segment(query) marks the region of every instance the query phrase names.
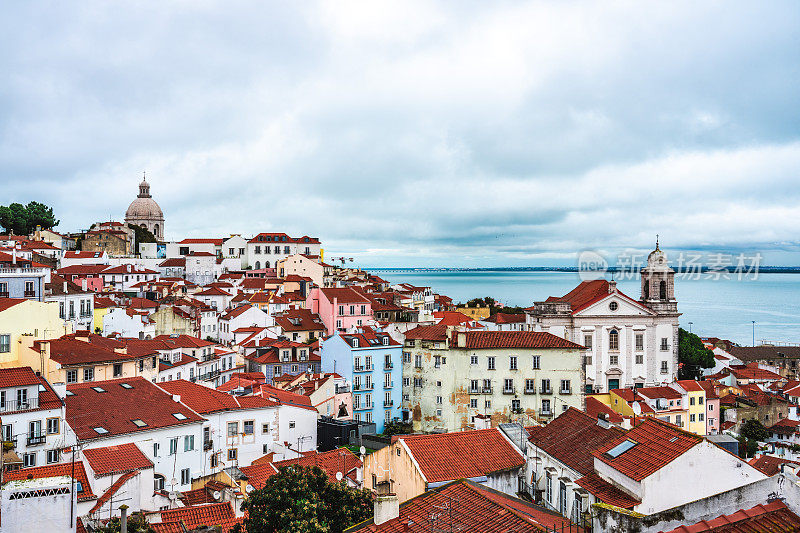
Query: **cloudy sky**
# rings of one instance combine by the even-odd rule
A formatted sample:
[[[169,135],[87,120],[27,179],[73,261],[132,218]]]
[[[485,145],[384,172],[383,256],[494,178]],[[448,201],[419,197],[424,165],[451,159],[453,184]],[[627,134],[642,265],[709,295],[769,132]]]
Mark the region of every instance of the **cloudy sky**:
[[[468,266],[573,264],[576,251],[594,249],[610,254],[626,248],[649,249],[657,232],[668,249],[761,251],[771,264],[800,264],[800,4],[796,2],[639,2],[413,2],[251,2],[194,0],[170,2],[23,2],[4,6],[0,24],[0,202],[40,200],[54,206],[65,232],[87,227],[96,220],[121,219],[145,170],[154,196],[165,212],[168,239],[273,231],[320,236],[328,255],[353,255],[362,266]]]

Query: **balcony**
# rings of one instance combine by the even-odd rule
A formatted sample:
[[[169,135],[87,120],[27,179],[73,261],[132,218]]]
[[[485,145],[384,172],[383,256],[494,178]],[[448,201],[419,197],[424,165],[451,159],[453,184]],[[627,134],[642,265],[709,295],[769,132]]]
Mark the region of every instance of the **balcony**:
[[[0,404],[0,412],[11,412],[37,409],[39,406],[38,398],[32,397],[20,402],[13,400],[7,400]]]
[[[477,388],[470,388],[469,391],[470,394],[480,394],[482,393],[482,389],[479,387]]]
[[[371,410],[372,408],[372,404],[363,404],[365,405],[360,405],[354,406],[354,410],[356,411]]]
[[[389,407],[393,406],[393,400],[387,400],[389,401],[384,400],[383,405],[385,407]]]
[[[524,394],[529,395],[530,395],[536,394],[536,390],[535,387],[533,388],[525,388],[524,390]]]
[[[549,388],[540,388],[540,389],[539,393],[543,395],[551,395],[552,393],[552,389],[548,387]]]
[[[492,394],[493,392],[493,388],[484,386],[482,389],[484,395],[485,394]]]
[[[8,298],[9,296],[9,292],[7,291],[0,291],[0,298]]]
[[[562,389],[558,392],[562,395],[568,395],[572,394],[571,388],[566,388],[568,389]]]
[[[554,416],[552,410],[548,408],[549,409],[539,409],[539,416],[542,417],[550,417]]]
[[[511,388],[504,387],[502,393],[505,395],[511,395],[516,393],[516,391],[515,387],[511,387]]]
[[[372,383],[368,383],[370,384],[362,384],[354,385],[353,388],[354,391],[368,391],[373,390],[374,387]]]
[[[36,296],[36,292],[34,291],[24,291],[23,295],[25,299],[26,298],[35,298]]]
[[[394,382],[392,381],[388,382],[384,382],[384,389],[390,389],[394,387]]]
[[[337,394],[343,394],[351,392],[350,386],[346,385],[336,385],[335,392]]]
[[[27,446],[31,446],[40,445],[44,444],[46,440],[46,434],[34,435],[29,434],[26,440]]]
[[[393,363],[391,362],[385,362],[384,364],[384,368],[385,370],[389,370],[393,369]]]
[[[203,450],[206,451],[213,449],[213,440],[208,440],[203,443]]]

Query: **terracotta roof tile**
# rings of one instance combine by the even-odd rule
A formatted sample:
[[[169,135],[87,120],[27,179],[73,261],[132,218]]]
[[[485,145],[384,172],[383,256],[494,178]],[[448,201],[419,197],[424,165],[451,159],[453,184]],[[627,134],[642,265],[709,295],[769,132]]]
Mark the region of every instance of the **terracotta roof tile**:
[[[353,452],[346,448],[341,448],[321,453],[312,453],[298,458],[275,462],[274,466],[278,468],[295,465],[308,466],[318,466],[327,473],[331,481],[336,481],[336,473],[341,471],[343,476],[348,476],[353,477],[355,473],[355,469],[363,467],[363,462]]]
[[[138,469],[133,471],[129,471],[122,475],[100,496],[95,504],[88,513],[93,514],[101,509],[104,504],[112,498],[114,494],[118,491],[133,477],[139,475]]]
[[[485,429],[450,433],[423,435],[408,435],[397,437],[407,446],[428,482],[439,482],[485,475],[489,473],[516,468],[523,466],[525,462],[520,452],[496,429]]]
[[[168,523],[175,522],[182,522],[189,530],[197,528],[204,525],[209,526],[221,526],[222,533],[227,533],[237,523],[242,519],[237,519],[230,502],[220,502],[204,505],[200,505],[160,511],[162,522]],[[159,524],[151,524],[154,528]]]
[[[96,476],[104,476],[142,469],[152,468],[154,465],[141,451],[135,443],[129,443],[114,446],[86,449],[83,453],[85,458],[94,472]]]
[[[780,499],[766,504],[761,504],[746,510],[741,510],[729,515],[724,515],[708,521],[704,520],[691,525],[683,525],[664,533],[691,533],[710,532],[723,533],[746,532],[777,532],[800,531],[800,518],[794,513]]]
[[[553,348],[586,349],[580,345],[547,332],[521,331],[468,331],[463,333],[455,331],[452,335],[453,342],[450,346],[469,349],[498,348]],[[465,344],[461,346],[462,335],[465,339]]]
[[[671,424],[656,419],[652,417],[646,417],[641,423],[622,436],[605,444],[593,452],[594,457],[611,466],[618,471],[636,481],[640,481],[654,473],[677,458],[702,441],[702,437],[682,430]],[[626,441],[631,441],[635,443],[631,448],[615,457],[609,456],[607,452]]]
[[[72,463],[62,463],[44,466],[35,467],[3,472],[3,482],[18,480],[25,480],[30,476],[33,478],[42,478],[64,476],[72,477]],[[92,491],[83,463],[75,461],[75,480],[81,484],[80,489],[77,493],[78,501],[86,501],[96,498]]]
[[[226,411],[260,408],[276,406],[278,402],[273,402],[261,397],[238,397],[204,386],[181,379],[159,383],[158,386],[171,394],[180,395],[181,401],[195,411],[202,414]]]
[[[585,489],[598,499],[604,503],[627,509],[632,509],[637,505],[641,503],[641,501],[632,497],[620,489],[608,482],[602,479],[596,472],[592,471],[583,477],[577,480],[576,484]]]

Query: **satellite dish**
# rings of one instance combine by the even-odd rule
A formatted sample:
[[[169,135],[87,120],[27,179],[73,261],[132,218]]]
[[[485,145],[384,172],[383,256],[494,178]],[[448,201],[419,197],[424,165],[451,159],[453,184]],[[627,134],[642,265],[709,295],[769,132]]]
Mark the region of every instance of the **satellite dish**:
[[[362,445],[359,449],[361,455],[364,455],[366,451],[366,448]]]
[[[221,495],[220,491],[214,491],[212,494],[213,498],[215,499],[219,499]]]
[[[247,484],[245,488],[245,490],[248,494],[255,490],[253,486],[249,484]]]
[[[337,471],[336,476],[337,481],[341,481],[343,479],[343,475],[342,472],[338,472]]]
[[[176,498],[176,492],[174,491],[169,491],[168,496],[169,499],[171,500],[175,500]]]

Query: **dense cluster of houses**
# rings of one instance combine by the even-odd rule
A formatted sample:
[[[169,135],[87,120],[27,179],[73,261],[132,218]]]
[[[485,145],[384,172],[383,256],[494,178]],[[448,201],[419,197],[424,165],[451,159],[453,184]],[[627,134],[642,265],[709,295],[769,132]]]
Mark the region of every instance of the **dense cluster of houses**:
[[[276,233],[138,244],[123,223],[105,222],[84,233],[80,251],[74,239],[47,229],[30,236],[0,236],[0,423],[3,445],[0,532],[33,528],[31,508],[48,509],[47,528],[59,531],[89,530],[121,512],[143,511],[156,531],[187,531],[202,525],[220,525],[225,532],[243,519],[240,503],[286,465],[315,465],[349,486],[369,489],[375,493],[375,516],[352,531],[536,531],[568,528],[589,531],[669,531],[693,524],[691,531],[705,531],[741,520],[800,524],[800,501],[796,473],[800,464],[800,391],[794,351],[787,347],[740,347],[719,339],[703,339],[717,362],[701,380],[678,379],[678,316],[673,273],[658,245],[643,268],[641,297],[626,296],[612,280],[587,281],[516,314],[457,307],[429,287],[390,283],[364,270],[325,263],[319,238]],[[756,419],[769,432],[752,462],[740,458],[736,439],[746,421]],[[331,439],[322,427],[347,428]],[[383,436],[399,427],[407,434]],[[366,436],[371,450],[359,449]]]

